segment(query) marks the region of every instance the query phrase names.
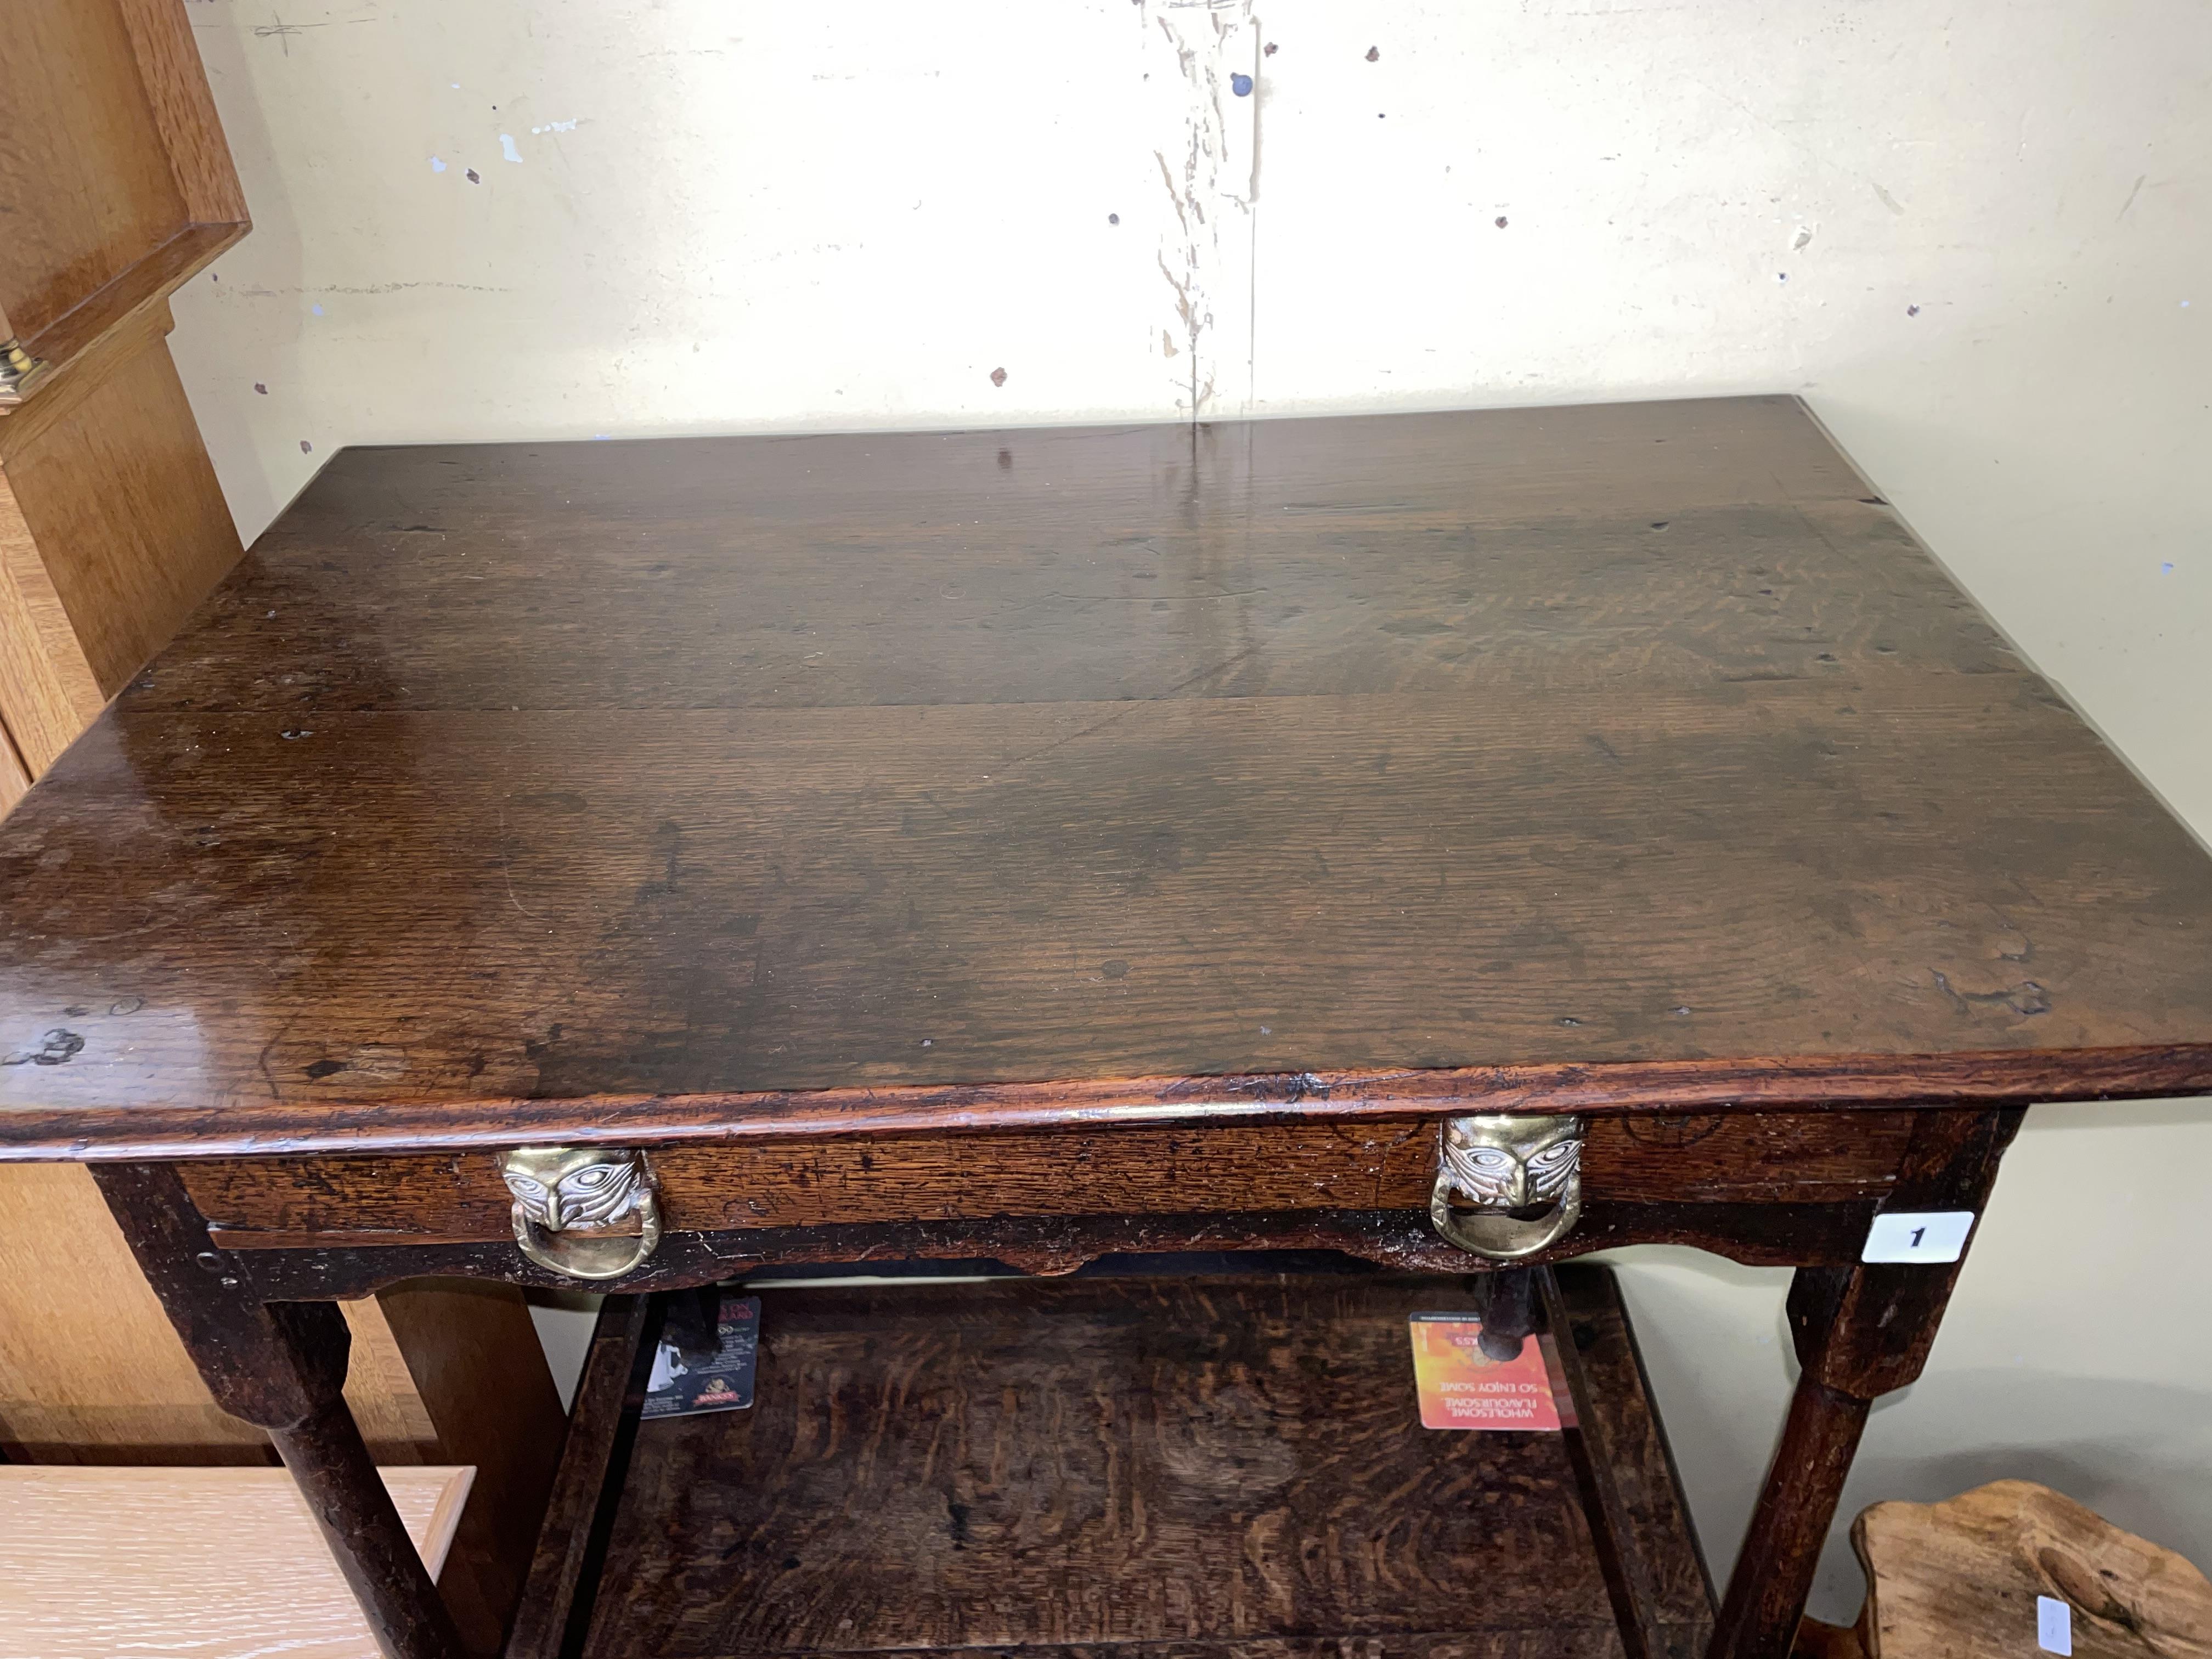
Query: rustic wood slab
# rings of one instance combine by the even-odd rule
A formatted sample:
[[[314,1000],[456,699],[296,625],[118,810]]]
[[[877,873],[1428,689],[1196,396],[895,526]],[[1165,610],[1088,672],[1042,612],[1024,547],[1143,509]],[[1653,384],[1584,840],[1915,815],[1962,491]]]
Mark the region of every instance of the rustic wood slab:
[[[1620,1628],[1563,1435],[1435,1432],[1419,1425],[1406,1322],[1413,1310],[1473,1310],[1480,1295],[1463,1280],[1371,1278],[1117,1279],[765,1291],[756,1404],[750,1410],[639,1425],[584,1651],[588,1659],[695,1659],[895,1650],[996,1652],[1413,1656],[1621,1655]],[[1568,1341],[1592,1379],[1620,1497],[1610,1528],[1668,1653],[1694,1654],[1711,1626],[1711,1603],[1619,1305],[1601,1270],[1567,1270]]]
[[[281,1652],[286,1659],[376,1659],[378,1649],[290,1474],[283,1469],[0,1467],[0,1659],[66,1659],[72,1656],[160,1654],[180,1659],[245,1659]],[[434,1577],[442,1566],[475,1473],[465,1468],[406,1467],[381,1471],[410,1534]]]
[[[1220,426],[361,450],[337,457],[165,653],[0,829],[0,1155],[156,1155],[1066,1123],[1629,1104],[1661,1110],[2038,1099],[2212,1091],[2212,860],[1955,588],[1789,398]]]
[[[2034,1482],[2008,1480],[1990,1484],[1935,1505],[1892,1502],[1869,1506],[1853,1523],[1852,1541],[1868,1575],[1869,1595],[1855,1633],[1867,1659],[2039,1659],[2038,1601],[2047,1596],[2069,1604],[2073,1659],[2212,1659],[2212,1581],[2179,1554],[2117,1528],[2081,1504]]]

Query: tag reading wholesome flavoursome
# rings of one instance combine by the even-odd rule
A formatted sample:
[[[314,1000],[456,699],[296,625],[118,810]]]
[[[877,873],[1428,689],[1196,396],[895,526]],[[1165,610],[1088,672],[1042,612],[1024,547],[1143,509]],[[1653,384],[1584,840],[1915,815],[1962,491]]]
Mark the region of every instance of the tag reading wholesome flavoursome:
[[[1432,1429],[1559,1431],[1562,1424],[1540,1341],[1528,1340],[1516,1359],[1500,1362],[1484,1354],[1478,1345],[1482,1322],[1474,1315],[1416,1313],[1409,1316],[1416,1385],[1423,1426]]]

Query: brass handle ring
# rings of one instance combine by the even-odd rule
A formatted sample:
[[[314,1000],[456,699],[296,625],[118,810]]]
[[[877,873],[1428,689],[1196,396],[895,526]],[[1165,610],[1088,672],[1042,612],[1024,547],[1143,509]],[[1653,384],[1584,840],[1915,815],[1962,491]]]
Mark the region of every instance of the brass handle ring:
[[[642,1229],[635,1235],[611,1235],[570,1231],[550,1231],[541,1228],[519,1200],[512,1206],[511,1216],[515,1240],[526,1258],[546,1270],[580,1280],[595,1281],[618,1279],[636,1269],[655,1251],[662,1232],[656,1200],[648,1189],[639,1204]]]

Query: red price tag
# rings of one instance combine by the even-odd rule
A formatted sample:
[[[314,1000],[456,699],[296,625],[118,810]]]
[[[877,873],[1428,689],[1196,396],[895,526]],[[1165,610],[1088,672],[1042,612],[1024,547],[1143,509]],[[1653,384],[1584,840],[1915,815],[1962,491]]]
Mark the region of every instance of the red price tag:
[[[1559,1431],[1563,1425],[1540,1341],[1533,1338],[1524,1343],[1517,1358],[1501,1363],[1483,1353],[1479,1346],[1480,1319],[1468,1315],[1415,1313],[1410,1318],[1415,1377],[1422,1423],[1429,1429]]]

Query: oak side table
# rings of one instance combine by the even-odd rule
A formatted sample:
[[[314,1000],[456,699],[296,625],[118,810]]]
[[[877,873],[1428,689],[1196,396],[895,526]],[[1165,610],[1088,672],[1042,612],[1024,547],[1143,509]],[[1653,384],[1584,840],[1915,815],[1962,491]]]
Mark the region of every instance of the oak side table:
[[[449,1659],[463,1649],[343,1407],[344,1299],[425,1275],[609,1290],[511,1653],[519,1659],[1018,1650],[1148,1659],[1498,1655],[1784,1659],[1869,1401],[1918,1374],[2002,1151],[2030,1102],[2212,1093],[2212,860],[1974,610],[1793,399],[1765,398],[1230,425],[349,450],[337,458],[0,829],[0,1155],[87,1162],[216,1399],[272,1433],[392,1659]],[[1714,1607],[1610,1279],[1566,1257],[1645,1240],[1790,1266],[1801,1377],[1739,1565]],[[1502,1349],[1542,1339],[1569,1397],[1563,1434],[1424,1432],[1414,1418],[1406,1319],[1480,1303]],[[753,1411],[641,1423],[641,1357],[699,1286],[770,1275]],[[890,1287],[804,1283],[806,1264],[937,1262],[1036,1275]],[[1147,1254],[1196,1251],[1206,1273],[1146,1272]]]

